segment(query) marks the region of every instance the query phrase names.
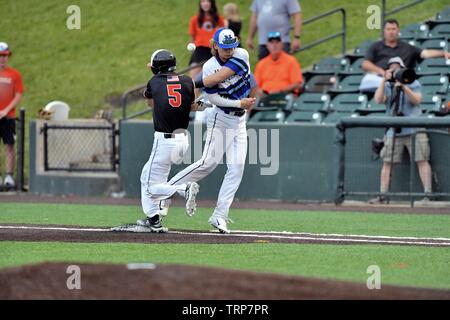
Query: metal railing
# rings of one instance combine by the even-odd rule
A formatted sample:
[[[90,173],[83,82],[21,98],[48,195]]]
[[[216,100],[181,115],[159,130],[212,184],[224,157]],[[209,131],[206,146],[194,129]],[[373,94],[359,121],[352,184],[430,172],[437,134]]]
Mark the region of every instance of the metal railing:
[[[341,204],[346,196],[378,196],[381,192],[348,191],[345,184],[346,162],[346,145],[347,141],[346,131],[351,128],[422,128],[426,129],[431,128],[450,129],[450,117],[440,117],[429,119],[425,118],[397,117],[377,117],[369,118],[363,117],[361,118],[343,118],[337,125],[338,132],[337,136],[339,168],[338,171],[338,183],[335,201],[336,204]],[[413,207],[414,201],[413,197],[421,196],[424,197],[430,196],[425,193],[413,192],[413,175],[415,168],[413,155],[410,159],[409,190],[408,192],[393,192],[389,190],[385,195],[389,197],[408,196],[410,201],[411,207]],[[447,192],[432,192],[431,196],[436,197],[446,197],[450,196],[450,190]],[[415,144],[413,141],[411,154],[415,155]],[[450,136],[447,132],[443,131],[439,134]]]
[[[303,26],[337,13],[341,13],[342,17],[342,22],[341,31],[325,37],[319,39],[308,44],[304,45],[298,50],[295,53],[301,52],[308,49],[312,48],[323,43],[338,37],[342,37],[342,42],[341,47],[342,55],[346,54],[346,34],[347,30],[346,17],[346,12],[344,8],[338,8],[331,10],[324,13],[307,19],[303,21]]]
[[[19,191],[25,191],[24,186],[24,171],[25,149],[25,112],[26,114],[25,108],[21,107],[20,109],[18,121],[18,126],[17,149],[17,157],[16,161],[17,161],[16,189]]]
[[[389,11],[387,11],[386,4],[386,0],[382,0],[382,7],[381,20],[382,24],[381,25],[381,36],[383,39],[384,31],[384,26],[386,19],[387,16],[394,14],[416,5],[425,1],[426,0],[415,0],[400,6]]]

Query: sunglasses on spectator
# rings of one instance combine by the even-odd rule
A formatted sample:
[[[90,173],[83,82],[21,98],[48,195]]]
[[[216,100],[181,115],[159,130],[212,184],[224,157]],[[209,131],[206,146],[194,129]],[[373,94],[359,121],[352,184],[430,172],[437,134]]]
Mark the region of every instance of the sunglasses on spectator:
[[[281,40],[281,33],[279,32],[269,32],[268,35],[268,41],[275,40]]]

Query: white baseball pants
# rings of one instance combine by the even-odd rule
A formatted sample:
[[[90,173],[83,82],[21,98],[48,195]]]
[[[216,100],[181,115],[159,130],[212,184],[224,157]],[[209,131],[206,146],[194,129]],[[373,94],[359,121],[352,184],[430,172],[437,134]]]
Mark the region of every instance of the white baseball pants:
[[[240,184],[243,175],[247,150],[246,115],[240,117],[227,114],[219,108],[215,107],[210,115],[208,121],[208,132],[201,159],[187,167],[176,175],[164,186],[157,187],[158,194],[162,194],[166,191],[167,199],[177,192],[181,195],[187,182],[197,182],[212,172],[223,159],[223,155],[226,154],[226,158],[227,170],[220,189],[217,204],[213,216],[226,219],[228,216],[229,209],[234,199],[235,194]]]
[[[160,208],[160,200],[168,198],[167,194],[179,191],[180,195],[184,196],[184,192],[186,188],[186,184],[180,184],[175,187],[165,188],[172,164],[180,164],[184,155],[188,149],[189,144],[187,136],[184,133],[176,134],[174,138],[165,138],[163,133],[155,132],[152,151],[148,161],[144,166],[141,175],[141,201],[143,210],[147,217],[152,217],[157,214]]]

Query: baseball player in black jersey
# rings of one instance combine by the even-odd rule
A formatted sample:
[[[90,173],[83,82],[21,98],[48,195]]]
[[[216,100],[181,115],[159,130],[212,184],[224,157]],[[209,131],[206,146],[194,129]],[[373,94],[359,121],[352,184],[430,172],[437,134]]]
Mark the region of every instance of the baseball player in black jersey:
[[[186,132],[189,122],[189,112],[194,111],[202,111],[206,105],[195,101],[194,84],[190,77],[175,73],[176,65],[176,59],[173,53],[167,50],[162,49],[154,52],[148,65],[154,74],[148,83],[144,95],[150,107],[153,107],[153,121],[155,130],[152,151],[148,161],[143,168],[141,176],[141,202],[146,218],[142,220],[138,220],[136,224],[150,228],[152,232],[167,232],[168,228],[162,227],[160,214],[161,185],[166,184],[172,163],[180,163],[188,148],[188,138]],[[200,187],[196,182],[189,182],[178,187],[177,193],[186,198],[186,214],[191,217],[195,210],[195,199]]]

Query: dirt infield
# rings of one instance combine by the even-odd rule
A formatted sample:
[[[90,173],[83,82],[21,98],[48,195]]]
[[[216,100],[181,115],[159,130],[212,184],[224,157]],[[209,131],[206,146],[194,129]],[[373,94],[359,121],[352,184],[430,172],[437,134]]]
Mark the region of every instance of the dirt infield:
[[[337,244],[342,245],[355,244],[362,245],[373,244],[419,246],[431,246],[450,247],[450,238],[433,238],[399,237],[359,235],[301,233],[285,232],[234,231],[230,234],[226,235],[211,231],[175,230],[169,230],[169,233],[160,234],[145,232],[138,233],[132,232],[115,232],[107,228],[80,227],[75,226],[2,224],[0,228],[0,241],[47,241],[93,243],[118,243],[122,242],[133,243],[194,243],[217,244],[262,243],[284,243],[303,244],[307,243],[324,244]]]
[[[380,290],[370,290],[363,284],[340,281],[323,280],[263,273],[191,266],[139,264],[131,265],[79,264],[81,290],[70,290],[66,287],[70,274],[66,268],[74,263],[45,263],[45,264],[0,270],[0,299],[156,299],[160,300],[173,299],[203,300],[207,299],[236,300],[247,300],[330,299],[450,299],[450,291],[430,289],[423,289],[383,285]]]

